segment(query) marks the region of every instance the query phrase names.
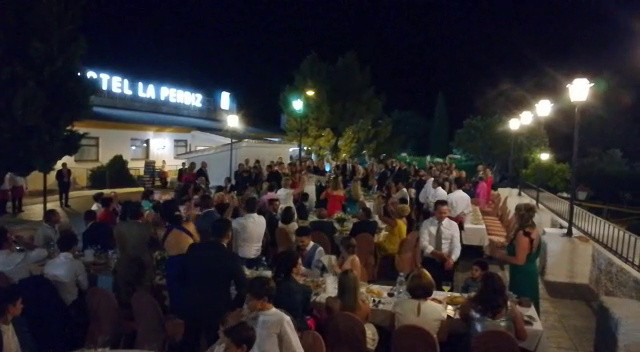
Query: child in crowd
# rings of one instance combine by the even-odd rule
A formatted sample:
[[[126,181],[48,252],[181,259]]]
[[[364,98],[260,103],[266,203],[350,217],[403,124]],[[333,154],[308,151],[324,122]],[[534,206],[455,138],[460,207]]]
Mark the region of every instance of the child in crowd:
[[[254,327],[256,335],[255,345],[252,351],[257,352],[288,351],[286,352],[303,352],[298,336],[291,318],[285,313],[273,306],[273,301],[276,291],[276,287],[274,282],[271,278],[261,277],[255,277],[249,281],[246,299],[246,305],[250,313],[247,322]]]
[[[469,277],[465,280],[461,289],[461,293],[475,293],[479,289],[482,276],[488,271],[488,263],[483,260],[476,260],[472,265],[471,273]]]

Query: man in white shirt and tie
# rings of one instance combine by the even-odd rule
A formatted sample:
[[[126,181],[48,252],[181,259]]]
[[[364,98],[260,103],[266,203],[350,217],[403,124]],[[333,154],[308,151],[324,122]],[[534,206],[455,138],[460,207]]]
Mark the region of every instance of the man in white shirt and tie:
[[[234,219],[232,223],[233,231],[233,246],[234,250],[240,257],[246,267],[253,268],[259,267],[262,261],[261,254],[263,240],[266,229],[266,221],[264,217],[257,214],[258,202],[257,198],[253,197],[249,197],[245,201],[244,207],[245,215],[241,217]]]
[[[447,199],[452,217],[453,217],[460,227],[460,231],[464,229],[463,227],[466,216],[472,212],[471,199],[462,189],[464,187],[465,181],[463,177],[457,177],[454,181],[455,186],[456,190],[451,193],[447,196]]]
[[[454,266],[460,255],[461,249],[460,232],[456,223],[448,218],[449,212],[449,208],[446,200],[437,200],[434,206],[434,216],[424,221],[420,228],[420,245],[423,256],[422,266],[431,274],[436,284],[438,290],[442,290],[442,282],[447,281],[453,283]]]

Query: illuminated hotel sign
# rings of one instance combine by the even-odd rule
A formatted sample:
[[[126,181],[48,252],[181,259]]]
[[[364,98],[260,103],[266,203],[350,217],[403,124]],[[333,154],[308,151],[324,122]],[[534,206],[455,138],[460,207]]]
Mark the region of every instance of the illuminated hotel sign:
[[[86,75],[88,79],[93,79],[99,81],[102,90],[111,92],[117,94],[130,95],[136,95],[141,98],[163,101],[171,103],[190,106],[200,108],[203,106],[202,102],[203,98],[202,94],[189,91],[168,86],[159,86],[157,87],[153,84],[140,81],[131,81],[121,76],[92,71],[87,71]]]

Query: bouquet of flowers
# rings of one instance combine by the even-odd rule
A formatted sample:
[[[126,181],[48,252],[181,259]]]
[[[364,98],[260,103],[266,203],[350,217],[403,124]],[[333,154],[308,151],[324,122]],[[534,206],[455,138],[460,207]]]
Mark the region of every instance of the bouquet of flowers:
[[[337,213],[333,216],[334,221],[341,227],[344,227],[345,223],[350,219],[349,216],[341,212]]]

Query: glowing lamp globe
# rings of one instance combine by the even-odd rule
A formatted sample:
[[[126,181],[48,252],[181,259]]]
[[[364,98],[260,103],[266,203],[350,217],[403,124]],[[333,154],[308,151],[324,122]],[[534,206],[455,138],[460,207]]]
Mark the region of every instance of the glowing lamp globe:
[[[569,92],[570,100],[573,102],[585,102],[588,98],[590,87],[593,86],[593,83],[590,83],[588,79],[584,78],[576,78],[571,83],[567,85]]]
[[[524,111],[519,115],[520,117],[520,121],[522,125],[530,125],[533,121],[533,113],[530,111]]]
[[[521,124],[520,119],[516,118],[513,118],[509,120],[509,128],[514,131],[515,131],[519,129]]]
[[[238,115],[232,114],[231,115],[227,115],[227,126],[230,128],[238,128],[240,124]]]
[[[304,102],[300,99],[297,99],[292,101],[292,106],[295,111],[300,112],[302,111],[304,106]]]
[[[542,161],[546,161],[550,159],[550,153],[544,152],[542,154],[541,152],[539,156]]]
[[[545,99],[541,100],[536,104],[535,105],[536,111],[536,115],[540,117],[546,117],[550,115],[551,113],[552,107],[553,105],[550,100]]]

